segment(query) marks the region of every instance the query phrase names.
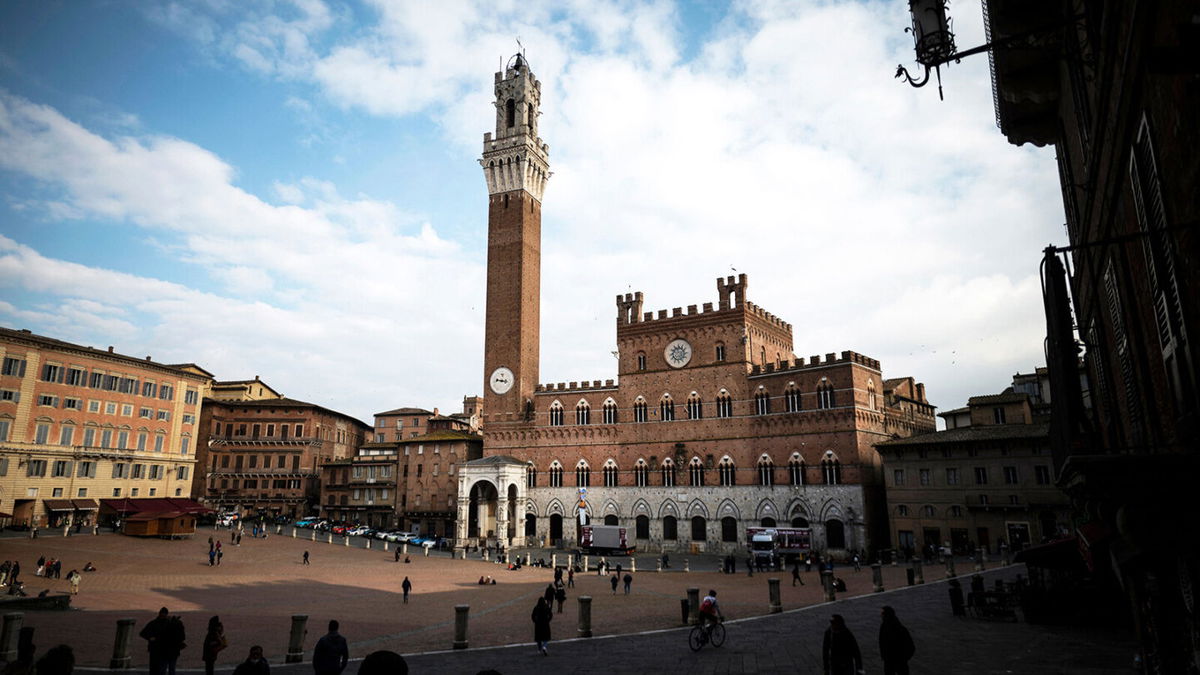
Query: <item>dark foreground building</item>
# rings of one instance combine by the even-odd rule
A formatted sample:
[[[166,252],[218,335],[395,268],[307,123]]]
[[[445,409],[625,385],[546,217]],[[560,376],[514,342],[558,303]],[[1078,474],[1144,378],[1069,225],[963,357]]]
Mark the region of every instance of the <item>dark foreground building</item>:
[[[992,42],[1016,41],[992,51],[997,124],[1012,143],[1052,144],[1056,147],[1070,246],[1046,248],[1042,271],[1048,329],[1048,365],[1053,386],[1051,438],[1059,484],[1072,498],[1079,546],[1091,575],[1125,597],[1148,673],[1194,673],[1200,670],[1200,627],[1195,597],[1200,574],[1200,543],[1192,485],[1200,472],[1196,346],[1191,340],[1200,337],[1200,252],[1197,247],[1200,184],[1200,6],[1193,0],[1142,2],[1087,0],[1038,1],[992,0],[984,4]],[[1089,413],[1073,372],[1082,353],[1089,374],[1093,404]]]

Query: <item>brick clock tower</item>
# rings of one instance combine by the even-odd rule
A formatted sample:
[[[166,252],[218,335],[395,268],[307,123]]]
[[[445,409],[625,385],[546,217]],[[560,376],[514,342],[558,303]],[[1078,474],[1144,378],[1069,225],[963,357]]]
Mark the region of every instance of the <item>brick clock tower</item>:
[[[495,74],[496,134],[485,133],[482,163],[489,195],[486,316],[484,365],[485,419],[492,421],[524,421],[532,412],[531,399],[539,377],[540,265],[541,202],[546,181],[549,177],[548,146],[537,136],[541,86],[523,57],[519,54],[511,58],[504,72]]]

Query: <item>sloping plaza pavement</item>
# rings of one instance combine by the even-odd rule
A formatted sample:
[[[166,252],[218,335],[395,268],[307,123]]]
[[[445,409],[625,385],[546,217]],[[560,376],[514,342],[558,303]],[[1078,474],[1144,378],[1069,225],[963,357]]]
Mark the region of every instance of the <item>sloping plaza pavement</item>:
[[[861,644],[868,672],[881,672],[876,643],[879,606],[892,604],[918,644],[913,673],[1129,673],[1134,648],[1126,635],[1015,623],[997,623],[952,618],[940,566],[926,567],[929,584],[904,589],[904,567],[884,566],[886,592],[871,593],[871,570],[838,569],[850,589],[833,604],[823,604],[815,572],[803,574],[807,586],[791,588],[789,573],[719,575],[714,558],[691,558],[692,573],[682,573],[683,556],[672,556],[673,571],[653,573],[654,557],[639,557],[632,595],[613,594],[607,577],[581,573],[553,627],[554,638],[548,658],[534,653],[529,612],[553,575],[549,570],[526,568],[514,573],[482,560],[451,560],[442,553],[427,558],[411,549],[412,564],[394,563],[393,553],[283,536],[263,540],[244,537],[240,547],[229,546],[229,531],[221,530],[183,541],[142,540],[116,535],[0,539],[0,559],[20,559],[29,592],[66,590],[66,580],[43,580],[32,575],[39,555],[64,558],[63,574],[92,560],[100,570],[86,576],[69,612],[25,611],[24,624],[34,627],[39,653],[58,643],[72,644],[82,673],[107,670],[117,618],[136,618],[136,633],[161,605],[184,617],[189,645],[179,662],[181,672],[200,671],[199,648],[208,616],[219,614],[231,643],[218,662],[218,672],[231,672],[253,643],[263,645],[275,673],[311,673],[311,664],[283,665],[291,614],[309,615],[304,651],[306,662],[330,617],[339,619],[355,660],[379,648],[405,653],[412,672],[475,673],[486,668],[512,674],[543,670],[565,673],[685,672],[694,673],[820,672],[821,635],[832,612],[842,613]],[[727,617],[728,641],[723,647],[690,652],[678,602],[688,587],[717,588]],[[470,604],[470,650],[448,651],[453,635],[453,605]],[[576,640],[578,595],[593,596],[593,638]],[[780,577],[785,614],[767,615],[767,582],[769,577]],[[221,567],[208,567],[206,540],[211,533],[227,551]],[[147,657],[142,640],[133,638],[133,667],[144,670]],[[403,605],[398,585],[408,575],[416,586],[409,605]],[[497,586],[478,587],[479,575],[495,576]],[[1020,571],[1016,567],[986,573],[1011,578]],[[312,565],[300,564],[302,551],[311,551]]]

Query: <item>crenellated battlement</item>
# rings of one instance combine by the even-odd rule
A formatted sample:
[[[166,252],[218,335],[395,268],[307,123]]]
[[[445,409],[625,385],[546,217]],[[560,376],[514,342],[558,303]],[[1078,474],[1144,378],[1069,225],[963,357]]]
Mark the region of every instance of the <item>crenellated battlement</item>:
[[[753,303],[746,301],[745,306],[747,312],[776,327],[790,332],[792,328],[791,324],[785,321]]]
[[[747,300],[748,279],[746,274],[741,274],[736,277],[717,278],[718,302],[715,307],[711,302],[700,305],[689,305],[685,308],[679,307],[654,311],[644,311],[644,296],[641,291],[616,295],[616,306],[618,311],[617,322],[618,326],[666,320],[737,309],[742,309],[747,313],[775,327],[790,333],[792,326],[787,322]]]
[[[556,392],[584,391],[606,389],[616,389],[617,386],[614,379],[608,379],[603,381],[599,380],[577,382],[540,384],[535,389],[536,394]]]
[[[827,353],[823,358],[819,355],[813,355],[807,361],[801,357],[784,362],[777,367],[775,363],[768,363],[764,366],[753,366],[750,373],[750,377],[783,372],[791,372],[844,364],[856,364],[879,371],[880,367],[879,361],[856,352],[847,350],[840,353],[840,357],[834,353]]]

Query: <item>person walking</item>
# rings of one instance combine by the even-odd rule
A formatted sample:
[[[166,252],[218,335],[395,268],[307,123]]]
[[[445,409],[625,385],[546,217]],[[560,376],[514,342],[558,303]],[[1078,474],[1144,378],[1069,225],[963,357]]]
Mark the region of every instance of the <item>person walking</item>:
[[[227,640],[224,634],[223,625],[220,621],[218,616],[212,616],[209,621],[207,631],[202,646],[202,657],[206,675],[214,675],[215,662],[220,651],[227,647]]]
[[[881,624],[879,632],[879,648],[884,667],[884,675],[909,675],[909,667],[908,662],[915,652],[915,646],[908,630],[899,621],[894,609],[890,606],[882,606],[881,611]]]
[[[562,613],[566,597],[565,588],[560,580],[555,586],[555,600],[557,603],[557,612]]]
[[[569,568],[567,575],[567,587],[571,588],[575,588],[574,575],[574,568]]]
[[[309,551],[305,550],[303,553],[303,558],[302,565],[310,565],[310,558]]]
[[[548,584],[543,594],[543,598],[549,606],[553,602],[556,594],[553,584]]]
[[[412,589],[412,583],[406,575],[402,583],[403,599],[403,603],[406,604],[408,603],[409,595]]]
[[[799,562],[797,561],[793,564],[792,575],[792,585],[793,587],[797,585],[798,582],[802,587],[804,583],[801,577],[799,567]]]
[[[250,648],[249,654],[246,660],[237,666],[232,675],[269,675],[270,671],[269,664],[263,656],[263,647],[256,645]]]
[[[624,591],[624,595],[629,595],[631,590],[631,586],[633,579],[632,575],[627,572],[623,577]]]
[[[754,561],[753,557],[748,555],[746,560],[747,574],[749,576],[753,576],[754,570]]]
[[[400,561],[401,548],[397,547],[395,550],[394,557],[394,562],[399,563]]]
[[[551,638],[551,633],[550,624],[553,618],[553,614],[549,606],[544,597],[540,597],[537,603],[531,614],[531,619],[534,625],[534,639],[541,654],[548,655],[547,646]]]
[[[823,641],[823,659],[824,675],[855,675],[862,670],[862,659],[860,650],[856,640],[845,624],[844,619],[839,613],[831,616],[830,625],[825,631]]]
[[[77,570],[73,569],[68,572],[67,577],[71,594],[76,595],[78,594],[79,586],[81,578],[81,574]]]
[[[217,552],[216,563],[219,567],[224,554],[222,549],[218,545]]]
[[[216,550],[211,547],[208,553],[209,563],[210,566],[214,566],[216,559]]]
[[[328,625],[328,633],[320,638],[316,644],[313,655],[313,667],[316,675],[339,675],[345,668],[349,659],[347,640],[339,634],[339,621],[331,620]]]
[[[166,607],[162,607],[155,618],[146,624],[138,635],[146,640],[150,659],[149,675],[175,675],[177,661],[186,639],[184,627],[179,617],[171,617]]]
[[[615,596],[619,582],[618,576],[615,574],[613,574],[610,579],[611,584],[612,594]]]

